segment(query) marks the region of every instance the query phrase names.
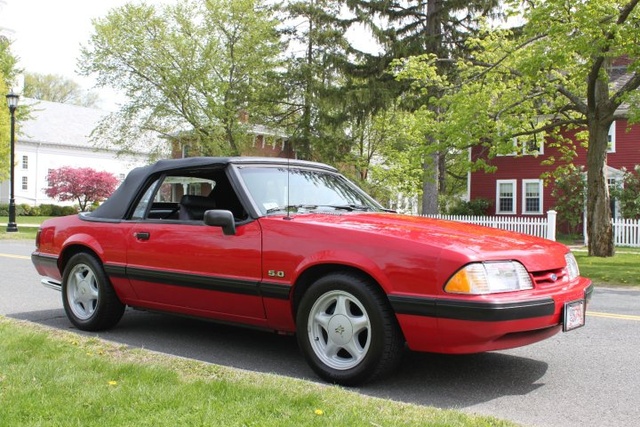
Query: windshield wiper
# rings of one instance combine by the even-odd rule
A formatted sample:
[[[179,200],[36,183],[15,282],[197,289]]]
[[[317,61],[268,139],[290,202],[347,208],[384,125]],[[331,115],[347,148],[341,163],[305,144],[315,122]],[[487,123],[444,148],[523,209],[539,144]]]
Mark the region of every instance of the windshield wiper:
[[[270,214],[283,211],[288,212],[297,212],[301,210],[309,211],[318,209],[319,208],[331,208],[336,210],[355,211],[367,211],[371,210],[371,207],[363,205],[350,204],[346,205],[325,205],[303,204],[298,204],[296,205],[280,206],[267,209],[266,214]]]
[[[361,211],[368,211],[372,209],[369,206],[352,204],[347,204],[349,205],[326,205],[329,207],[333,208],[337,210],[341,210],[354,211],[354,210]]]
[[[299,209],[310,210],[316,209],[319,205],[305,204],[297,204],[299,205],[294,205],[280,206],[267,209],[266,214],[276,213],[281,211],[290,212],[298,212]]]

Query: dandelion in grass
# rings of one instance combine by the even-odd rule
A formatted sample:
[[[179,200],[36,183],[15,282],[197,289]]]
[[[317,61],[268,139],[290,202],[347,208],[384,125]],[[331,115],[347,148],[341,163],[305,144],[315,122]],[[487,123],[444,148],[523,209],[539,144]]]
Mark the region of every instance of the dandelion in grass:
[[[324,411],[320,409],[315,409],[314,413],[319,416],[320,416],[324,415]]]
[[[108,380],[108,385],[111,386],[116,386],[118,384],[117,381],[111,380],[109,382]]]

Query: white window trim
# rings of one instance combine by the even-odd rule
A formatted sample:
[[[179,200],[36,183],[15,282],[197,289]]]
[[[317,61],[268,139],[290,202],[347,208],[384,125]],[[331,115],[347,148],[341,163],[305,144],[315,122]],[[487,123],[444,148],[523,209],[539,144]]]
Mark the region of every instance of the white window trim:
[[[517,180],[513,179],[511,180],[496,180],[496,200],[495,209],[496,215],[516,215],[517,191]],[[513,210],[511,211],[500,211],[500,184],[511,184],[513,189],[513,204],[512,202]]]
[[[536,135],[536,138],[540,138],[537,140],[538,144],[538,150],[534,152],[527,152],[525,146],[522,146],[523,157],[524,156],[534,156],[536,157],[544,154],[544,135],[540,135],[540,136]]]
[[[540,136],[538,143],[538,151],[534,152],[530,152],[526,150],[526,146],[524,145],[520,146],[517,137],[515,137],[512,139],[514,150],[513,152],[502,154],[496,154],[496,157],[504,157],[527,156],[532,156],[536,157],[544,154],[544,136]]]
[[[544,211],[543,206],[543,184],[542,180],[538,179],[522,179],[522,215],[542,215]],[[531,212],[526,210],[526,203],[527,199],[526,192],[526,185],[529,183],[534,183],[538,184],[539,192],[539,211]]]
[[[608,136],[610,136],[611,140],[609,144],[608,145],[607,153],[615,153],[616,151],[616,121],[613,121],[608,131]]]

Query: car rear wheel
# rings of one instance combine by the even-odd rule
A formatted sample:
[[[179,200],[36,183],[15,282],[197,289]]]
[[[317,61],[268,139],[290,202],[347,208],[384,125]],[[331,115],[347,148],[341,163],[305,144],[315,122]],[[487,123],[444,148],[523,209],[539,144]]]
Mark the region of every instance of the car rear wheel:
[[[380,289],[359,275],[347,273],[335,273],[318,279],[309,289],[302,298],[297,315],[297,335],[299,344],[307,361],[315,372],[326,381],[349,386],[373,380],[389,373],[396,367],[401,357],[404,341],[394,314]]]
[[[108,329],[116,325],[124,313],[125,305],[120,302],[100,262],[93,256],[87,253],[82,252],[72,256],[66,266],[63,274],[62,295],[64,308],[68,318],[79,330],[94,331]]]

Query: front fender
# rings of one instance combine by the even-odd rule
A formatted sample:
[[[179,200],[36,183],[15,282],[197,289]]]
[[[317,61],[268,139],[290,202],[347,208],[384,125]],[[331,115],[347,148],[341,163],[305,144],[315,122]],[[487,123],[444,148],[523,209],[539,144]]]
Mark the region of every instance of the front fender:
[[[373,278],[383,289],[386,292],[393,288],[389,278],[382,268],[371,259],[360,253],[346,250],[324,250],[305,257],[295,270],[293,281],[295,284],[303,274],[313,268],[325,265],[339,265],[362,271]]]

